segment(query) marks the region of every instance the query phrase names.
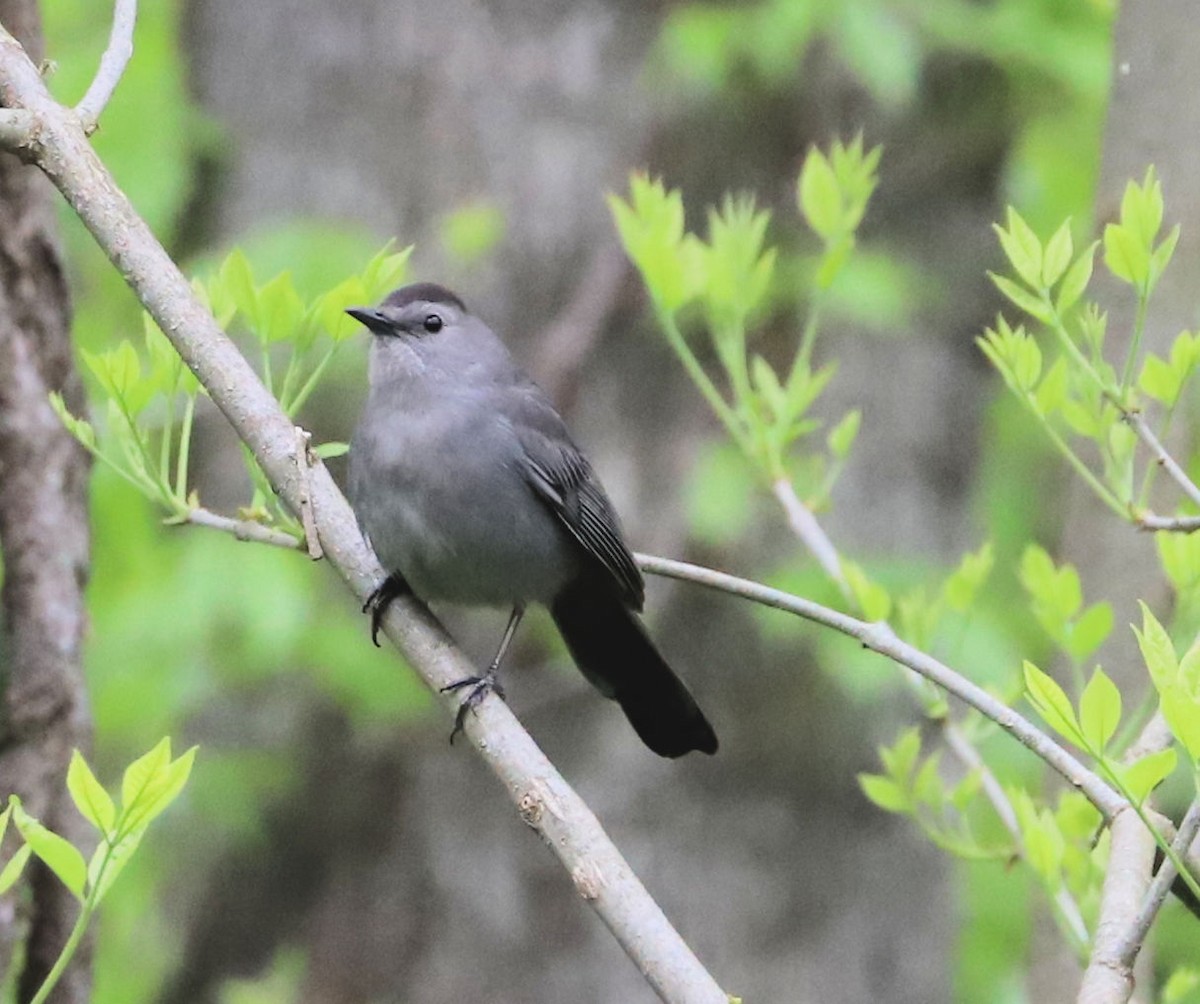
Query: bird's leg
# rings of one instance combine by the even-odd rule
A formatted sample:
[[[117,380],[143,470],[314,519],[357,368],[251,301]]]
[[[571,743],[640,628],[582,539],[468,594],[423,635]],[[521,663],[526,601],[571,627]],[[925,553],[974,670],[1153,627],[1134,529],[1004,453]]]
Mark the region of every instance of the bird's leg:
[[[476,706],[489,691],[493,691],[502,699],[505,695],[498,678],[499,668],[524,614],[525,608],[524,603],[517,603],[513,608],[496,654],[482,676],[471,676],[441,688],[441,693],[454,692],[466,687],[471,688],[460,704],[455,721],[455,725],[450,738],[451,744],[458,734],[462,732],[467,712]]]
[[[393,572],[372,592],[362,607],[362,613],[371,613],[371,640],[376,647],[381,647],[377,638],[386,610],[393,600],[411,592],[411,588],[400,573]]]

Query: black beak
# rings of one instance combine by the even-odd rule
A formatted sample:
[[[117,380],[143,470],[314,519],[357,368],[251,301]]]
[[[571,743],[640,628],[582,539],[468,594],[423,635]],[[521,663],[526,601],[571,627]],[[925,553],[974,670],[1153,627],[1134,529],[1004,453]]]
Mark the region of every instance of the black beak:
[[[363,308],[354,307],[347,308],[345,312],[368,328],[374,334],[389,334],[392,330],[392,325],[379,310],[372,308]]]

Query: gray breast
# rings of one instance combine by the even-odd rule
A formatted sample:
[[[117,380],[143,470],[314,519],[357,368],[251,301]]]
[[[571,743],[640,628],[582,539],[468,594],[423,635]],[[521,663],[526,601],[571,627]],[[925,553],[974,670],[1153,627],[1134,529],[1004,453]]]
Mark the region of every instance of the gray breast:
[[[421,598],[477,605],[510,605],[516,602],[548,602],[576,572],[580,558],[578,547],[529,487],[522,470],[520,445],[508,421],[474,403],[442,399],[436,408],[416,413],[410,406],[399,420],[371,422],[370,401],[351,450],[352,501],[362,526],[386,570],[400,572]]]

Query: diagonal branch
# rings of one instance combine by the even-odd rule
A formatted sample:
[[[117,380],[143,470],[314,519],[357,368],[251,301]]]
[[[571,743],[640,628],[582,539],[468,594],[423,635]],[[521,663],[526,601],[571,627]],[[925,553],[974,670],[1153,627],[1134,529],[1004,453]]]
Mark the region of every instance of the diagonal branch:
[[[0,28],[0,104],[28,109],[39,126],[22,153],[49,176],[252,452],[280,496],[299,515],[305,483],[314,523],[326,557],[358,597],[365,600],[385,574],[363,539],[347,503],[322,463],[308,465],[298,448],[295,428],[206,308],[92,150],[76,115],[54,102],[22,48]],[[501,700],[489,695],[465,721],[469,741],[501,781],[525,822],[538,832],[566,868],[578,892],[592,906],[662,1000],[687,1004],[725,1004],[727,997],[662,913],[581,798],[571,789]],[[407,598],[391,604],[383,629],[434,692],[476,671],[425,606]],[[443,704],[456,710],[457,698],[445,694]]]
[[[113,23],[108,44],[102,56],[97,73],[83,98],[74,109],[85,133],[89,135],[97,129],[99,118],[111,97],[133,54],[133,36],[137,12],[137,0],[116,0]]]

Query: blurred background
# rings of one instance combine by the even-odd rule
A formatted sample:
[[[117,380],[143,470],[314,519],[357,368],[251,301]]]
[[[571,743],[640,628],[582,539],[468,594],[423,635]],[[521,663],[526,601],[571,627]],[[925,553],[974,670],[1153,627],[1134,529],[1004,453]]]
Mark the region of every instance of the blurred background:
[[[132,63],[95,139],[102,156],[171,252],[196,272],[241,245],[261,279],[287,268],[302,292],[316,293],[356,270],[388,239],[415,246],[411,275],[454,287],[553,395],[604,479],[636,549],[697,561],[837,603],[775,502],[742,465],[654,324],[604,203],[640,167],[683,189],[691,227],[727,192],[751,192],[773,215],[768,239],[781,249],[779,308],[758,333],[763,352],[796,344],[803,315],[787,285],[812,253],[795,207],[795,178],[807,148],[858,135],[884,148],[878,189],[862,229],[860,252],[827,304],[817,359],[840,364],[822,412],[862,408],[862,433],[823,522],[837,546],[891,586],[937,582],[965,551],[994,540],[999,571],[951,660],[979,682],[1000,684],[1049,645],[1022,612],[1013,561],[1028,538],[1082,564],[1086,591],[1131,579],[1147,548],[1128,533],[1096,548],[1103,516],[1077,493],[994,378],[972,341],[1002,305],[985,272],[1002,264],[991,226],[1011,201],[1042,234],[1072,215],[1078,239],[1096,231],[1127,179],[1155,161],[1185,238],[1150,333],[1189,324],[1196,258],[1186,219],[1200,204],[1184,136],[1200,135],[1186,83],[1197,83],[1185,0],[1118,12],[1109,0],[763,0],[734,4],[568,0],[146,0]],[[474,755],[446,742],[450,723],[395,654],[370,647],[366,621],[330,571],[301,557],[199,530],[164,527],[141,496],[99,465],[93,480],[94,556],[88,670],[102,779],[163,735],[202,746],[190,787],[105,904],[97,948],[97,1004],[650,1001],[654,996]],[[876,746],[921,717],[894,667],[797,621],[682,585],[651,581],[647,617],[661,646],[692,686],[722,739],[719,756],[660,762],[572,668],[544,615],[528,621],[506,674],[514,711],[585,799],[719,983],[749,1001],[1044,1002],[1073,999],[1078,973],[1049,930],[1044,903],[1019,870],[953,860],[863,798],[855,774],[876,768]],[[138,305],[66,213],[79,346],[96,349],[141,332]],[[75,100],[87,84],[109,28],[107,3],[49,0],[43,6],[55,93]],[[192,477],[208,507],[231,513],[250,496],[234,436],[211,410],[200,415]],[[343,352],[302,418],[320,441],[348,439],[364,389],[365,342]],[[446,615],[473,658],[490,655],[505,614]],[[1004,777],[1036,779],[1037,763],[1000,737],[983,748]],[[1130,620],[1136,581],[1116,603],[1118,625]]]

